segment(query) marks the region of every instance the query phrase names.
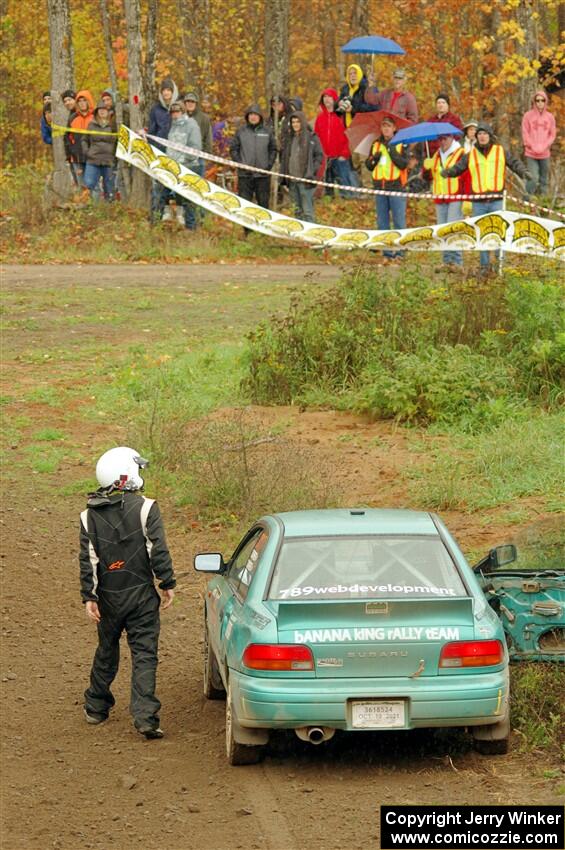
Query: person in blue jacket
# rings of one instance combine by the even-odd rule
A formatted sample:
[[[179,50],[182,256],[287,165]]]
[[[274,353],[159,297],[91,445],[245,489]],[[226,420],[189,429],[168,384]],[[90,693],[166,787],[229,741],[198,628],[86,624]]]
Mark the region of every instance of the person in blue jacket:
[[[148,134],[167,140],[171,125],[171,105],[179,100],[179,93],[176,83],[168,77],[162,80],[159,89],[158,100],[150,109],[148,130]],[[165,206],[165,197],[166,187],[154,180],[152,184],[150,220],[153,222],[161,220]],[[165,154],[166,148],[166,142],[160,143],[150,139],[150,143]]]
[[[43,107],[40,126],[42,139],[45,144],[52,145],[52,130],[51,126],[52,122],[52,110],[51,103],[47,102]]]

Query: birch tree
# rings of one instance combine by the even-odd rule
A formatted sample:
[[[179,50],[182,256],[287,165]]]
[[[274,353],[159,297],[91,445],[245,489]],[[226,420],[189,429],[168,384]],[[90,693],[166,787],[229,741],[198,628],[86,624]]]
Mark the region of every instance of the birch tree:
[[[62,92],[69,88],[73,88],[73,61],[71,20],[68,0],[47,0],[50,45],[52,113],[53,123],[65,126],[68,117],[61,98]],[[64,201],[70,198],[74,189],[72,177],[66,158],[64,146],[64,137],[54,134],[52,147],[54,162],[54,168],[52,178],[52,189],[55,201]]]
[[[278,0],[274,2],[267,2],[265,9],[264,34],[265,50],[265,79],[266,99],[269,104],[271,98],[284,94],[288,94],[289,84],[289,34],[290,0]],[[276,209],[278,191],[278,178],[274,177],[271,182],[271,208]],[[279,148],[279,123],[275,117],[274,128],[275,137]],[[278,170],[278,157],[274,168]]]
[[[125,5],[127,36],[127,50],[129,115],[130,127],[138,133],[144,126],[147,115],[146,89],[142,61],[142,43],[140,5],[140,0],[125,0]],[[140,169],[136,168],[132,172],[130,196],[129,200],[132,206],[140,208],[149,207],[150,180]]]

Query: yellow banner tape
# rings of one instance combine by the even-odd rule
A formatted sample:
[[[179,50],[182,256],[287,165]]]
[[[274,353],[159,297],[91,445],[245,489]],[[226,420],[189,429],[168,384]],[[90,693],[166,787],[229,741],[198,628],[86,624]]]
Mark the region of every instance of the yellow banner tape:
[[[98,131],[81,129],[59,125],[52,123],[51,127],[54,136],[60,136],[67,133],[95,135],[105,135],[117,137],[119,132],[106,131],[102,130]]]

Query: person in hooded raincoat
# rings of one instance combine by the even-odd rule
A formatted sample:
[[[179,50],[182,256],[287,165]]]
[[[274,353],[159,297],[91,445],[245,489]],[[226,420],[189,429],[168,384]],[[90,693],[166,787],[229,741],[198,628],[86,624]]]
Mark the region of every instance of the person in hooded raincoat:
[[[302,177],[307,179],[314,180],[323,161],[323,153],[319,138],[316,133],[309,129],[305,114],[300,111],[296,111],[290,115],[289,124],[282,139],[281,158],[281,173],[294,177]],[[305,221],[314,222],[314,184],[306,183],[296,180],[289,180],[289,190],[294,206],[294,211],[297,218]]]
[[[366,102],[365,95],[369,87],[369,83],[360,66],[356,64],[350,64],[347,69],[346,76],[346,82],[341,89],[336,107],[336,114],[341,116],[346,129],[350,126],[356,114],[360,112],[378,111],[379,107],[373,104]],[[364,174],[363,167],[364,157],[357,153],[352,153],[352,166],[356,176],[357,185],[362,185]],[[371,87],[374,94],[378,93],[377,87]]]
[[[92,95],[89,90],[84,89],[77,92],[75,103],[75,115],[70,120],[69,125],[70,129],[81,130],[87,130],[90,123],[93,120],[95,103]],[[86,160],[87,145],[85,140],[87,134],[78,132],[69,134],[69,138],[74,166],[74,174],[80,186],[84,186],[84,175]]]
[[[337,182],[342,186],[356,186],[356,181],[351,164],[351,156],[348,139],[345,133],[343,122],[335,111],[338,97],[337,91],[332,88],[326,88],[321,94],[319,102],[319,111],[314,124],[314,130],[320,140],[324,155],[324,182]],[[356,197],[353,193],[340,190],[341,196],[345,198]],[[327,188],[326,193],[333,196],[335,190]]]
[[[258,104],[252,104],[245,110],[245,120],[236,132],[230,144],[231,158],[239,163],[270,171],[274,164],[277,152],[275,138],[272,130],[264,125],[261,109]],[[238,192],[240,196],[249,201],[255,200],[259,205],[268,208],[270,191],[270,176],[240,168],[238,172]]]

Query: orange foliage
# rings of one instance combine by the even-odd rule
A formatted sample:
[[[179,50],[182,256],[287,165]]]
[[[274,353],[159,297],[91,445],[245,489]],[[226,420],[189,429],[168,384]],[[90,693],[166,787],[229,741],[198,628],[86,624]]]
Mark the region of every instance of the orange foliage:
[[[517,9],[524,0],[491,0],[479,4],[470,0],[397,0],[393,3],[370,3],[371,31],[395,39],[407,49],[404,57],[360,57],[363,67],[373,66],[379,87],[388,87],[395,66],[403,65],[409,73],[409,88],[416,95],[422,117],[431,114],[438,91],[450,92],[452,109],[466,118],[496,115],[501,122],[512,120],[516,126],[516,90],[524,79],[532,91],[538,86],[535,62],[521,59]],[[239,116],[250,101],[264,102],[264,0],[210,0],[211,79],[187,80],[178,0],[159,0],[156,72],[158,81],[165,75],[174,77],[181,91],[200,82],[202,91],[211,96],[219,112]],[[42,90],[49,88],[49,50],[45,0],[7,0],[1,63],[6,92],[1,113],[3,157],[13,163],[30,162],[47,152],[39,136]],[[350,57],[340,53],[339,46],[358,33],[350,32],[352,0],[292,0],[289,36],[291,94],[303,97],[308,118],[314,119],[321,90],[329,85],[339,86]],[[89,87],[96,99],[109,81],[103,41],[99,0],[71,1],[76,87]],[[557,70],[565,52],[557,47],[557,0],[528,0],[536,14],[543,12],[544,25],[537,28],[542,61],[547,56]],[[109,0],[115,63],[122,98],[127,98],[127,46],[122,0]],[[562,123],[565,107],[564,98],[552,97],[550,107]],[[146,14],[145,1],[141,0],[144,26]],[[33,50],[22,50],[22,45],[33,45]]]

